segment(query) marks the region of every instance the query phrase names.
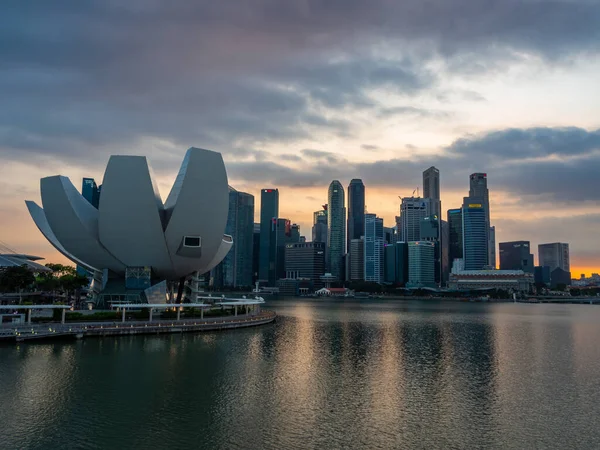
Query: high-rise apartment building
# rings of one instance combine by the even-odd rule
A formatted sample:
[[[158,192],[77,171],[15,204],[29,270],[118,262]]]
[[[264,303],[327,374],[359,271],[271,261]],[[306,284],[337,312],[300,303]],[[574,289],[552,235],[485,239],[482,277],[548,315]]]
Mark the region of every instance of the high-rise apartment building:
[[[374,214],[365,214],[364,253],[364,280],[379,283],[383,282],[384,268],[384,246],[383,223],[383,219],[378,217]]]
[[[409,197],[403,197],[401,203],[399,220],[397,224],[399,233],[398,240],[405,242],[420,241],[420,228],[422,219],[432,214],[431,213],[431,198]]]
[[[320,277],[325,274],[325,243],[321,242],[309,242],[307,243],[287,243],[285,249],[285,257],[286,279],[302,279],[309,280],[311,289],[315,290],[321,288],[323,284]]]
[[[270,188],[261,190],[260,232],[259,272],[259,280],[269,280],[269,272],[275,270],[276,261],[273,259],[276,254],[276,249],[271,249],[271,231],[273,218],[278,218],[279,214],[279,196],[278,189],[273,189]]]
[[[534,273],[534,256],[530,252],[530,241],[512,241],[512,242],[499,243],[500,265],[500,270],[522,270],[528,273]]]
[[[365,249],[364,242],[364,236],[359,239],[352,239],[350,243],[349,264],[350,268],[349,273],[349,279],[352,281],[364,281],[364,253]]]
[[[440,174],[438,169],[433,166],[423,172],[423,197],[432,199],[430,215],[434,215],[441,219],[441,208],[440,185]]]
[[[365,187],[361,179],[352,179],[348,187],[348,208],[347,231],[347,245],[348,253],[350,250],[350,241],[353,239],[360,239],[360,237],[364,235],[365,222]]]
[[[550,267],[550,272],[554,271],[554,269],[559,268],[567,272],[570,272],[570,264],[569,243],[548,243],[538,245],[538,257],[540,266],[546,266]]]
[[[98,186],[93,178],[83,178],[82,187],[82,196],[91,204],[96,208],[100,207],[99,206],[99,200],[101,191],[101,187]]]
[[[455,260],[456,259],[463,259],[463,248],[462,209],[458,208],[456,209],[450,209],[447,211],[448,233],[448,263],[451,271]]]
[[[342,185],[337,179],[331,182],[328,191],[328,206],[327,211],[328,215],[327,219],[328,223],[328,237],[327,241],[328,249],[327,254],[328,262],[327,266],[330,273],[339,280],[344,280],[344,264],[343,260],[346,246],[346,214],[344,190]]]
[[[250,194],[238,191],[230,187],[229,190],[229,210],[225,233],[231,235],[233,239],[233,246],[220,264],[223,266],[223,285],[229,287],[252,286],[253,273],[252,270],[254,245],[253,241],[254,233],[254,196]]]
[[[495,241],[495,228],[491,231],[490,218],[489,191],[487,184],[487,173],[474,173],[470,175],[470,184],[469,197],[477,197],[481,199],[480,203],[485,211],[485,218],[487,227],[486,231],[488,255],[488,261],[486,265],[493,267],[496,267]]]
[[[465,197],[463,202],[462,213],[463,247],[464,270],[481,270],[488,265],[489,261],[488,242],[488,235],[489,227],[487,226],[485,209],[483,199],[479,197]]]
[[[408,287],[436,287],[435,276],[435,242],[417,241],[408,243]]]

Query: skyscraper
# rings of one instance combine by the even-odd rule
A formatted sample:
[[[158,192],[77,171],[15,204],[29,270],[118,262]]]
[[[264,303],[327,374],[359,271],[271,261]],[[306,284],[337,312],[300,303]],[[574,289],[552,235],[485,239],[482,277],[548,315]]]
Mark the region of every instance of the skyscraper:
[[[325,244],[322,242],[310,242],[306,243],[286,243],[285,255],[286,279],[309,279],[312,290],[321,288],[323,284],[320,277],[325,274]]]
[[[401,201],[399,223],[398,222],[399,241],[410,242],[420,240],[420,228],[422,219],[432,214],[431,213],[431,204],[432,200],[428,198],[412,197],[404,197]]]
[[[379,283],[383,282],[384,268],[384,246],[383,223],[383,219],[378,217],[374,214],[365,214],[364,255],[364,280]]]
[[[91,204],[96,208],[100,207],[99,206],[99,202],[101,187],[102,186],[98,187],[94,179],[92,178],[83,178],[82,187],[82,196]]]
[[[268,281],[270,286],[275,286],[278,279],[285,278],[285,250],[286,244],[299,242],[299,234],[293,234],[290,220],[282,218],[273,218],[271,221],[271,228],[269,248],[271,253],[269,259],[275,263],[269,265]]]
[[[442,280],[442,253],[441,230],[441,222],[438,217],[433,214],[424,218],[421,223],[421,241],[434,242],[434,275],[435,283],[441,286]]]
[[[317,242],[327,243],[327,209],[325,204],[323,210],[315,211],[313,214],[312,241]]]
[[[270,248],[272,219],[279,217],[279,196],[278,189],[261,189],[261,196],[260,229],[259,275],[260,280],[269,280],[269,271],[275,269],[276,261],[272,259],[276,254],[276,250]]]
[[[455,259],[463,259],[463,232],[462,213],[462,209],[458,209],[449,209],[447,212],[447,218],[449,231],[448,248],[448,260],[450,271]]]
[[[259,274],[259,265],[260,243],[260,223],[254,223],[253,228],[253,247],[252,270],[252,283],[254,284],[258,278]]]
[[[405,285],[408,281],[408,244],[404,242],[395,242],[397,243],[386,245],[384,248],[384,281],[395,284]]]
[[[432,166],[423,172],[423,194],[424,198],[430,198],[432,201],[430,215],[436,215],[441,221],[441,208],[440,185],[440,177],[439,170],[433,166]]]
[[[238,191],[230,187],[229,190],[229,211],[225,234],[231,235],[233,239],[233,246],[222,262],[223,268],[223,285],[232,287],[247,286],[252,286],[253,237],[254,231],[254,197],[250,194]]]
[[[533,254],[530,253],[530,241],[515,241],[511,242],[499,243],[500,263],[500,270],[522,270],[528,273],[533,273],[534,269],[534,259]]]
[[[361,179],[352,179],[348,187],[348,209],[347,232],[347,248],[350,253],[350,243],[352,239],[360,239],[360,237],[364,235],[365,219],[365,187]]]
[[[485,211],[486,231],[488,254],[488,260],[487,265],[494,267],[496,267],[495,254],[495,228],[493,232],[490,228],[490,216],[489,193],[487,185],[487,173],[474,173],[470,175],[470,184],[469,197],[477,197],[481,199],[481,202]]]
[[[349,277],[351,281],[364,281],[364,255],[365,249],[364,240],[364,236],[359,239],[352,239],[350,243],[350,264]]]
[[[408,243],[408,263],[409,267],[408,274],[408,287],[435,287],[435,265],[434,261],[435,255],[435,242],[417,241]]]
[[[479,197],[465,197],[462,209],[463,250],[464,270],[481,270],[488,265],[489,260],[488,243],[488,234],[489,228],[486,223],[486,217],[483,199]]]
[[[538,245],[538,257],[540,266],[546,266],[550,267],[550,272],[554,271],[557,267],[567,272],[570,272],[570,264],[569,243],[548,243]]]
[[[341,280],[344,278],[344,271],[343,260],[346,244],[345,227],[346,229],[346,213],[344,192],[343,187],[337,179],[331,182],[328,191],[328,250],[327,254],[328,262],[328,269],[331,274]]]

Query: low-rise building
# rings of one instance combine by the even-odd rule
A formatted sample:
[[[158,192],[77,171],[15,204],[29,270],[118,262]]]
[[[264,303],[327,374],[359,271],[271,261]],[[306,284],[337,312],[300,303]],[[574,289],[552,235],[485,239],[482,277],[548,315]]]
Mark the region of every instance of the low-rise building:
[[[515,292],[529,292],[534,281],[533,274],[525,272],[521,270],[466,270],[459,272],[450,274],[449,288],[457,290],[484,289],[496,289],[511,290]]]

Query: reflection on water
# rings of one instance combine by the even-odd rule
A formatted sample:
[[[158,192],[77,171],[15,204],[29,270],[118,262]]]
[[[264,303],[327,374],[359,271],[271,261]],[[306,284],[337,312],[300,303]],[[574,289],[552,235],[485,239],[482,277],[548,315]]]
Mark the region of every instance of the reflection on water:
[[[600,447],[600,435],[595,422],[600,413],[600,308],[586,305],[469,304],[408,302],[333,302],[289,300],[269,304],[280,313],[276,324],[258,328],[206,334],[89,339],[82,341],[0,347],[0,448],[212,448],[471,448]]]

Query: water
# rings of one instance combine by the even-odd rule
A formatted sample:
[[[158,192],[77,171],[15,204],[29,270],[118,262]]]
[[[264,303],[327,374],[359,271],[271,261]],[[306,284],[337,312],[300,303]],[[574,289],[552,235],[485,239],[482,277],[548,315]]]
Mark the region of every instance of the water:
[[[0,449],[124,449],[205,448],[210,449],[281,448],[600,448],[600,307],[583,305],[466,304],[389,301],[334,302],[292,300],[269,303],[280,314],[276,324],[252,329],[205,334],[94,339],[0,347]]]

